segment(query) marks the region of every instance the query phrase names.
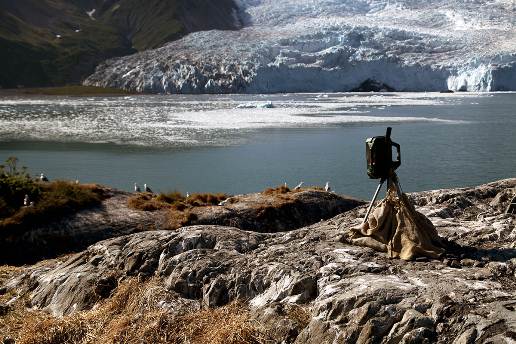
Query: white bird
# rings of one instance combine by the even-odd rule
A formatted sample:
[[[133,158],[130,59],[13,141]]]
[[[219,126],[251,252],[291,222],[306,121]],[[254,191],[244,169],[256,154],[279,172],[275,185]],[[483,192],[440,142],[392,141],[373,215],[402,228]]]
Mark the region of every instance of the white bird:
[[[186,192],[186,198],[189,198],[190,196],[189,192]]]
[[[331,190],[331,186],[330,188],[329,182],[326,182],[325,188],[324,189],[326,192],[330,192]]]
[[[220,204],[217,205],[221,206],[224,206],[230,201],[231,197],[229,198],[228,198],[218,203]]]
[[[287,183],[288,182],[284,182],[284,188],[288,188]]]
[[[152,193],[154,192],[150,189],[151,188],[147,186],[147,184],[144,184],[144,191],[147,192]]]
[[[32,200],[29,204],[29,207],[33,207],[34,206],[34,202]]]
[[[49,181],[48,178],[43,174],[45,173],[41,173],[40,176],[40,181],[48,182]]]
[[[76,179],[75,182],[75,184],[79,184],[80,183],[78,179]]]
[[[141,192],[141,190],[137,183],[134,183],[134,192]]]
[[[25,195],[24,199],[23,204],[25,207],[29,206],[30,202],[29,203],[29,198],[28,194],[25,194]]]
[[[296,190],[302,189],[300,188],[303,186],[304,182],[302,181],[293,189]]]

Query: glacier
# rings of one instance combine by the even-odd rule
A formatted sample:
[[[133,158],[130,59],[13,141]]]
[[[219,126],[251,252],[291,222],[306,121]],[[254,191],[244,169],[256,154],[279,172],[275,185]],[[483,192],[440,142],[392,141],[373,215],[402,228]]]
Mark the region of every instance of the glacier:
[[[398,91],[516,91],[516,2],[512,0],[435,0],[427,1],[403,0],[237,0],[239,10],[236,14],[245,25],[238,31],[213,30],[193,33],[159,48],[105,61],[84,81],[85,85],[119,88],[141,92],[170,94],[177,93],[268,93],[293,92],[330,92],[351,91],[370,79]]]

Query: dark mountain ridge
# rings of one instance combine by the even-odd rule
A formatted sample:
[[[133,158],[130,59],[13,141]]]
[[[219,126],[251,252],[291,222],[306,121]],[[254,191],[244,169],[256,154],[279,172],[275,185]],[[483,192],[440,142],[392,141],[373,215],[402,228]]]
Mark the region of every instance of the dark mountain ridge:
[[[0,0],[0,87],[7,88],[22,86],[46,86],[78,83],[86,76],[92,73],[97,64],[111,57],[127,55],[135,52],[158,47],[165,43],[179,38],[190,32],[215,29],[226,30],[238,29],[242,26],[237,7],[233,0],[209,1],[205,0],[50,0]]]

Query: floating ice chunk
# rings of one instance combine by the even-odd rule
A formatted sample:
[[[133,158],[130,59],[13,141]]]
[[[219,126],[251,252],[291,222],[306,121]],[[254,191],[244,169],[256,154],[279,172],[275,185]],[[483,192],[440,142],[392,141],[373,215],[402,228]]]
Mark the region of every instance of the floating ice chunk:
[[[272,101],[269,101],[265,103],[250,103],[240,104],[236,107],[239,109],[251,109],[255,108],[262,109],[267,109],[274,108]]]

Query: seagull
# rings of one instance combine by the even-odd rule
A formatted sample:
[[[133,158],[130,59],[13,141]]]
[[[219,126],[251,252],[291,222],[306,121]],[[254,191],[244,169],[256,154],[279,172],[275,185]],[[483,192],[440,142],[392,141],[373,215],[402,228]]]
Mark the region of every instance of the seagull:
[[[190,196],[189,192],[186,192],[186,198],[189,198]]]
[[[231,197],[228,198],[222,201],[217,205],[221,206],[224,206],[230,201]]]
[[[287,183],[288,182],[284,182],[284,188],[288,188]]]
[[[303,186],[304,182],[302,181],[293,189],[296,190],[302,189],[300,188]]]
[[[137,183],[134,183],[134,192],[141,192],[141,190]]]
[[[326,182],[325,188],[324,189],[326,192],[330,192],[331,190],[331,186],[330,188],[329,182]]]
[[[40,181],[46,182],[50,181],[48,179],[44,174],[45,173],[41,173],[40,176]]]
[[[24,201],[23,199],[23,204],[25,207],[29,206],[30,202],[29,204],[29,198],[28,194],[25,194]]]
[[[75,181],[75,184],[79,184],[79,180],[77,178]]]
[[[151,193],[154,192],[150,189],[151,188],[147,186],[147,184],[144,184],[144,191],[147,192]]]

